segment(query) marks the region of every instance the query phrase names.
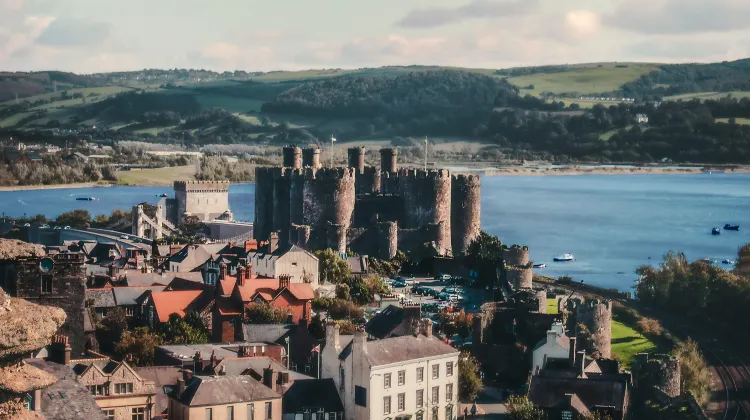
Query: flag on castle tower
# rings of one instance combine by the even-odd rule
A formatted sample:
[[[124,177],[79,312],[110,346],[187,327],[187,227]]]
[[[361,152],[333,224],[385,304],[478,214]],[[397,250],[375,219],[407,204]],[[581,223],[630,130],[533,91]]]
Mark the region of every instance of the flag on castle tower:
[[[337,141],[335,137],[331,137],[331,140],[332,142],[336,142]]]

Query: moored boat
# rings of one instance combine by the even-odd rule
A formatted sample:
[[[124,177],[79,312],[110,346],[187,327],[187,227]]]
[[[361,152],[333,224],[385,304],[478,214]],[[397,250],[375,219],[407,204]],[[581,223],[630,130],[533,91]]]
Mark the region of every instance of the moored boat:
[[[81,201],[93,201],[97,199],[94,197],[77,197],[76,200]]]
[[[725,224],[723,228],[724,230],[739,231],[739,225],[735,225]]]
[[[718,228],[713,228],[711,233],[713,234],[711,235],[721,235],[721,230]]]
[[[721,263],[726,264],[733,265],[737,263],[733,260],[729,259],[725,259],[721,261],[723,262]]]
[[[554,261],[559,262],[564,262],[571,261],[575,260],[575,258],[572,254],[568,253],[554,257]]]
[[[545,268],[546,266],[546,264],[542,263],[540,264],[535,264],[534,263],[533,268]]]

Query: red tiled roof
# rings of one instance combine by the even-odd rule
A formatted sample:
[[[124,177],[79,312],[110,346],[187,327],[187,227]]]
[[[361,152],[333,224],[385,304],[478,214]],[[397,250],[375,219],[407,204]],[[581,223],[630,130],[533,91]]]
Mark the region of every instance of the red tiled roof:
[[[228,296],[232,294],[237,280],[233,277],[227,276],[224,280],[219,280],[220,294],[224,296]]]
[[[187,291],[176,291],[154,292],[152,294],[153,303],[159,317],[159,322],[167,322],[171,313],[176,313],[183,318],[186,308],[201,295],[202,291],[198,290],[189,290]]]
[[[279,279],[263,279],[255,277],[245,282],[245,286],[236,286],[244,303],[251,302],[258,295],[268,302],[273,301],[280,291],[280,283]],[[287,289],[296,299],[303,300],[312,300],[314,297],[314,293],[310,284],[302,283],[291,283]],[[224,285],[222,282],[222,292],[224,289]]]
[[[297,299],[302,300],[311,300],[315,298],[313,290],[310,284],[304,283],[291,283],[288,289]]]

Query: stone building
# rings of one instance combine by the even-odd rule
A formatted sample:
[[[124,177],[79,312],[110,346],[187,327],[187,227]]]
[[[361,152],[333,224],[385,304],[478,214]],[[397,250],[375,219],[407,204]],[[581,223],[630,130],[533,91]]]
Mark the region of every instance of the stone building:
[[[236,376],[193,377],[186,380],[179,380],[176,389],[169,396],[168,416],[170,420],[245,419],[282,420],[282,402],[281,395],[266,385],[246,375]]]
[[[65,312],[66,320],[59,332],[69,337],[74,354],[80,354],[89,346],[93,345],[85,333],[92,328],[86,325],[88,316],[85,305],[86,280],[83,255],[79,253],[62,253],[45,256],[43,249],[39,246],[17,241],[0,239],[0,286],[11,296],[21,298],[41,305],[61,307]]]
[[[560,304],[563,314],[567,320],[567,326],[570,331],[576,331],[576,336],[581,336],[580,331],[581,326],[585,327],[590,338],[591,346],[589,349],[596,357],[607,359],[611,358],[611,346],[612,302],[609,300],[601,300],[595,299],[585,300],[578,298],[572,298],[566,300],[564,305]]]
[[[224,217],[227,212],[231,221],[231,214],[229,204],[228,191],[230,183],[226,181],[175,181],[174,185],[175,199],[175,217],[178,222],[188,216],[194,216],[203,221],[213,220]]]
[[[361,254],[378,255],[382,258],[392,258],[397,249],[411,249],[428,244],[440,255],[459,255],[464,253],[471,242],[479,233],[480,211],[480,181],[477,175],[455,175],[446,170],[398,169],[396,149],[381,149],[381,168],[365,166],[364,148],[349,148],[347,168],[321,168],[310,158],[300,159],[301,149],[295,146],[284,147],[284,161],[282,167],[257,168],[254,235],[257,240],[266,240],[274,232],[278,232],[280,243],[291,243],[303,248],[318,249],[331,248],[342,253],[351,248]],[[304,156],[316,156],[313,152],[305,151]]]

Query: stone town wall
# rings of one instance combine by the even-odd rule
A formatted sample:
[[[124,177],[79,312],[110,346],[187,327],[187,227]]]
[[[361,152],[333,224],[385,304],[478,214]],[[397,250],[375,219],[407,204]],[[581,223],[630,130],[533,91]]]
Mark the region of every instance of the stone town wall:
[[[611,358],[611,334],[612,312],[612,302],[608,300],[601,301],[596,299],[592,299],[577,304],[576,309],[576,322],[584,324],[589,330],[592,336],[594,348],[599,353],[602,358]]]
[[[378,258],[385,260],[391,260],[396,254],[398,243],[398,227],[396,222],[390,221],[385,222],[381,222],[377,224],[378,236],[377,235],[378,249]]]
[[[472,241],[476,239],[480,232],[481,195],[480,186],[480,177],[477,175],[461,175],[453,176],[451,187],[451,217],[452,239],[452,250],[454,255],[464,255]]]
[[[24,258],[15,261],[16,296],[42,305],[62,308],[66,314],[66,319],[58,333],[68,336],[74,354],[80,354],[84,351],[87,340],[84,327],[86,282],[83,258],[82,254],[54,254],[47,257]],[[39,264],[45,259],[52,259],[52,267],[48,272]],[[50,284],[51,281],[51,290],[43,290],[43,285]]]
[[[181,219],[186,213],[197,217],[201,220],[212,220],[217,218],[230,209],[229,205],[228,192],[230,183],[225,181],[175,181],[174,186],[175,197],[177,204],[177,216]]]
[[[353,220],[353,225],[359,227],[369,227],[378,221],[394,221],[401,225],[403,218],[403,210],[404,206],[401,197],[397,195],[391,195],[374,194],[370,195],[361,195],[356,198]]]

